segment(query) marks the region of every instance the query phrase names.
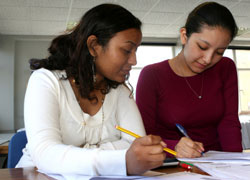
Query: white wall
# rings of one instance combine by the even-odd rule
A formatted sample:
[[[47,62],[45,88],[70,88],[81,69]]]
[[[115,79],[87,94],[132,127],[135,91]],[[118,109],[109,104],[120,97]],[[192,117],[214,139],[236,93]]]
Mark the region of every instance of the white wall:
[[[28,62],[30,58],[44,58],[48,55],[47,48],[49,47],[52,37],[46,37],[24,36],[0,36],[0,132],[4,132],[13,131],[24,127],[23,116],[23,103],[25,91],[27,83],[30,73],[29,66]]]
[[[14,43],[13,39],[6,40],[6,38],[1,36],[0,41],[0,130],[13,130],[14,128],[14,77]]]

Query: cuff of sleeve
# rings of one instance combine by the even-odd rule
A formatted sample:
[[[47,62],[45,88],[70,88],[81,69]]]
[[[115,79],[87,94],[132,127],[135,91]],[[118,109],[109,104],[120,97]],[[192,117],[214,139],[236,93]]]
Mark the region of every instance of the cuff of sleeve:
[[[123,150],[108,150],[102,151],[101,155],[98,157],[102,159],[97,160],[96,165],[97,163],[97,169],[99,169],[100,170],[98,174],[103,175],[119,175],[125,176],[127,175],[126,162],[126,155],[127,149]],[[99,163],[102,162],[104,163]],[[112,153],[112,157],[111,155]]]

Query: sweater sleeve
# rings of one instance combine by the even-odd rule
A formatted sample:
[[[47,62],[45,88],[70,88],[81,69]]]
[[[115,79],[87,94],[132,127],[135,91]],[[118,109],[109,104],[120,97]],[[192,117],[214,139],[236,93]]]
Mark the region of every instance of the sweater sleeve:
[[[155,69],[151,66],[146,66],[141,72],[138,80],[136,92],[136,102],[140,111],[144,124],[146,131],[147,135],[148,134],[158,135],[157,128],[156,123],[157,125],[157,106],[159,94],[161,92],[159,86],[159,80],[157,76],[157,69]],[[175,140],[163,139],[167,144],[168,149],[169,148],[174,149],[176,145],[178,142],[178,140]]]
[[[225,109],[224,110],[224,115],[218,126],[218,132],[221,145],[223,151],[238,152],[242,151],[242,146],[241,127],[238,116],[238,90],[237,73],[235,65],[233,61],[227,59],[227,64],[223,67],[224,71],[223,76],[223,83],[224,105]]]
[[[58,81],[52,72],[43,69],[34,72],[31,76],[28,85],[25,97],[24,107],[25,125],[28,141],[27,147],[30,155],[36,167],[48,173],[58,173],[60,174],[71,173],[87,175],[126,175],[126,165],[125,158],[126,150],[113,150],[89,149],[77,147],[71,145],[67,145],[63,143],[59,119],[60,115],[58,95],[60,94]]]

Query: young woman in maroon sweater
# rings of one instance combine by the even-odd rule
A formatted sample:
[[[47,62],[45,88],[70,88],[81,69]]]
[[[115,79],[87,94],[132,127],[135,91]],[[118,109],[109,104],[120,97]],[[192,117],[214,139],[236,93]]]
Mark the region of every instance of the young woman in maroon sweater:
[[[241,126],[238,117],[238,95],[237,74],[234,62],[230,59],[222,56],[227,47],[236,35],[238,28],[232,15],[226,7],[214,2],[206,2],[195,8],[189,15],[186,24],[180,31],[180,37],[183,49],[177,56],[172,59],[145,67],[141,72],[137,86],[136,95],[136,101],[142,116],[146,130],[148,134],[160,135],[167,144],[168,147],[177,150],[177,157],[201,157],[201,152],[210,150],[229,151],[242,151]],[[186,130],[190,138],[183,136],[176,126],[176,124],[181,124]]]

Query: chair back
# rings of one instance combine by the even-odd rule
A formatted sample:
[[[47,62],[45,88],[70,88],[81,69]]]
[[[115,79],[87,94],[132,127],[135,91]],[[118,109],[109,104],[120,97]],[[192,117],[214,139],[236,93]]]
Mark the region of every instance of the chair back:
[[[14,134],[9,143],[8,150],[8,155],[7,168],[15,168],[16,165],[20,159],[23,154],[22,149],[23,151],[23,149],[27,143],[26,131],[21,131]]]

